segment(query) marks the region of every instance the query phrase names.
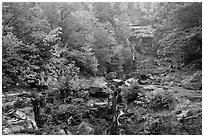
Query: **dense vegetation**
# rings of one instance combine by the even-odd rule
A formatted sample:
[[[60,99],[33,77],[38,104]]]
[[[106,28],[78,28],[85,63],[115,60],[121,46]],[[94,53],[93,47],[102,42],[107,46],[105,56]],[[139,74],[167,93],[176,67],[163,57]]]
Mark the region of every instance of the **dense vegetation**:
[[[124,3],[105,2],[99,3],[91,2],[69,3],[43,3],[35,2],[24,3],[4,2],[2,5],[2,80],[3,94],[7,94],[11,91],[25,91],[30,94],[31,102],[35,116],[35,119],[38,129],[45,129],[45,127],[54,128],[54,125],[72,125],[66,130],[66,133],[71,130],[73,134],[184,134],[180,131],[184,129],[190,134],[195,131],[198,135],[201,131],[191,128],[193,131],[189,131],[185,124],[179,127],[173,123],[168,123],[167,118],[171,119],[170,114],[164,117],[160,115],[152,114],[152,112],[162,108],[169,109],[168,102],[173,99],[170,95],[162,92],[157,95],[147,95],[136,98],[132,98],[129,96],[138,96],[132,91],[141,90],[137,87],[131,86],[125,90],[130,91],[130,95],[124,95],[127,103],[135,100],[140,101],[143,113],[147,113],[146,120],[142,125],[141,129],[135,125],[133,118],[128,123],[130,129],[123,128],[124,133],[117,131],[111,131],[116,129],[115,125],[111,125],[109,129],[104,133],[102,129],[106,130],[112,122],[116,113],[113,109],[112,103],[112,112],[105,112],[107,108],[103,108],[97,113],[88,106],[84,104],[90,96],[106,98],[107,94],[102,92],[95,94],[101,90],[101,84],[100,80],[106,78],[108,84],[113,84],[107,86],[108,89],[114,91],[113,85],[117,87],[118,85],[111,80],[114,78],[120,79],[124,82],[128,78],[132,77],[142,80],[150,78],[150,74],[157,74],[158,68],[170,68],[172,72],[178,71],[182,72],[188,68],[194,72],[202,69],[202,3]],[[76,126],[79,128],[89,127],[91,131],[73,131]],[[43,131],[47,134],[56,134],[55,130]],[[85,93],[91,91],[95,92],[87,97]],[[82,121],[79,117],[86,119],[88,116],[90,121]],[[92,131],[92,125],[96,124],[96,128]],[[164,75],[157,75],[162,79]],[[196,84],[196,89],[200,90],[202,86],[197,88]],[[167,132],[168,126],[172,127]],[[71,124],[66,120],[70,121],[73,120]],[[103,112],[105,114],[98,115]],[[105,120],[101,117],[106,117]],[[57,108],[54,106],[61,106]]]

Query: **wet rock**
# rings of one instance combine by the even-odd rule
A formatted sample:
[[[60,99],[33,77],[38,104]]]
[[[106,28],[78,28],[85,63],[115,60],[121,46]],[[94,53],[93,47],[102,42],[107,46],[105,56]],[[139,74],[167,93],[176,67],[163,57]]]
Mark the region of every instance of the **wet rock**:
[[[109,93],[104,90],[102,89],[104,88],[96,87],[90,87],[89,90],[89,95],[90,97],[99,98],[108,98],[109,97]]]
[[[68,130],[66,128],[62,129],[58,128],[60,129],[55,129],[58,131],[55,131],[55,134],[58,135],[72,135],[72,133]]]
[[[13,133],[15,132],[19,132],[25,128],[24,126],[18,125],[11,125],[10,128]]]
[[[28,116],[33,116],[34,115],[33,110],[33,108],[31,107],[23,107],[25,108],[17,109],[16,114],[20,117],[22,118]]]
[[[106,80],[111,80],[116,78],[116,73],[114,72],[110,72],[105,76]]]
[[[11,109],[14,109],[15,108],[14,105],[16,101],[11,101],[13,102],[7,102],[2,104],[2,111],[5,112]]]
[[[87,101],[87,106],[91,107],[102,106],[100,107],[104,106],[107,106],[108,102],[107,103],[107,99],[101,100],[103,99],[89,99],[91,100]]]
[[[89,124],[85,122],[83,122],[78,126],[78,130],[79,130],[77,134],[80,135],[89,135],[94,133],[94,128]]]
[[[4,128],[2,131],[3,136],[4,135],[11,134],[12,132],[13,131],[9,128]]]
[[[7,125],[21,125],[25,124],[25,121],[24,120],[20,120],[16,118],[11,118],[13,119],[8,119],[7,121]]]
[[[107,106],[107,102],[96,102],[92,105],[94,106],[103,107]]]
[[[124,83],[126,86],[130,87],[132,85],[138,85],[137,79],[133,78],[131,78],[127,79]]]
[[[123,80],[119,79],[114,79],[110,82],[113,84],[117,87],[122,86],[125,82]]]
[[[59,135],[67,135],[65,130],[63,129],[58,129],[58,131],[56,131],[56,134]]]
[[[15,113],[16,117],[20,119],[25,120],[27,117],[27,115],[25,114],[26,113],[19,110],[18,109]]]

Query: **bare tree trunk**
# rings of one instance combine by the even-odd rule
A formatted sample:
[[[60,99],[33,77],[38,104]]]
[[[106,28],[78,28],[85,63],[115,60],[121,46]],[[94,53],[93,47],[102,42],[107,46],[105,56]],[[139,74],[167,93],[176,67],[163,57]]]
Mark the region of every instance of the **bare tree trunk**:
[[[137,71],[137,64],[136,55],[135,48],[133,44],[131,44],[132,50],[132,61],[133,59],[132,70],[133,72]]]
[[[134,73],[137,69],[137,65],[136,67],[137,64],[136,55],[134,44],[130,43],[129,39],[127,38],[125,42],[126,46],[130,47],[130,48],[132,55],[132,59],[133,63],[132,66],[132,70]]]

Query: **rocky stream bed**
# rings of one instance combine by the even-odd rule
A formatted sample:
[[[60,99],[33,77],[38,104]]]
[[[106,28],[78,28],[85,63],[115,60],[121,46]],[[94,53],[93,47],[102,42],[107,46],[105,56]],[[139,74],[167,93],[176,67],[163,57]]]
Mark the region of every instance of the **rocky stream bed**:
[[[129,135],[133,134],[142,135],[149,134],[153,135],[159,134],[168,135],[172,134],[189,135],[189,134],[194,135],[202,134],[202,84],[201,80],[202,72],[198,71],[190,75],[179,75],[179,73],[171,73],[165,76],[152,75],[151,77],[144,80],[137,81],[137,86],[132,91],[138,94],[130,93],[130,96],[138,96],[131,101],[130,101],[125,108],[124,101],[129,99],[127,94],[131,88],[124,84],[120,85],[122,101],[117,102],[114,112],[113,110],[113,102],[109,100],[114,87],[108,86],[106,81],[102,80],[94,86],[81,89],[78,92],[74,91],[51,91],[35,92],[31,90],[19,89],[15,89],[2,95],[2,131],[3,135],[18,134],[25,134],[46,135],[50,134],[59,135],[103,135],[112,134]]]

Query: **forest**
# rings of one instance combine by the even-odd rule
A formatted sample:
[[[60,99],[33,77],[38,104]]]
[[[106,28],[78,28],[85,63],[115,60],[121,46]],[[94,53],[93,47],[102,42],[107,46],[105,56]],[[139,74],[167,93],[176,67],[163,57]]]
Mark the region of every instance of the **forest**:
[[[202,2],[197,2],[2,2],[2,135],[9,135],[202,135]]]

